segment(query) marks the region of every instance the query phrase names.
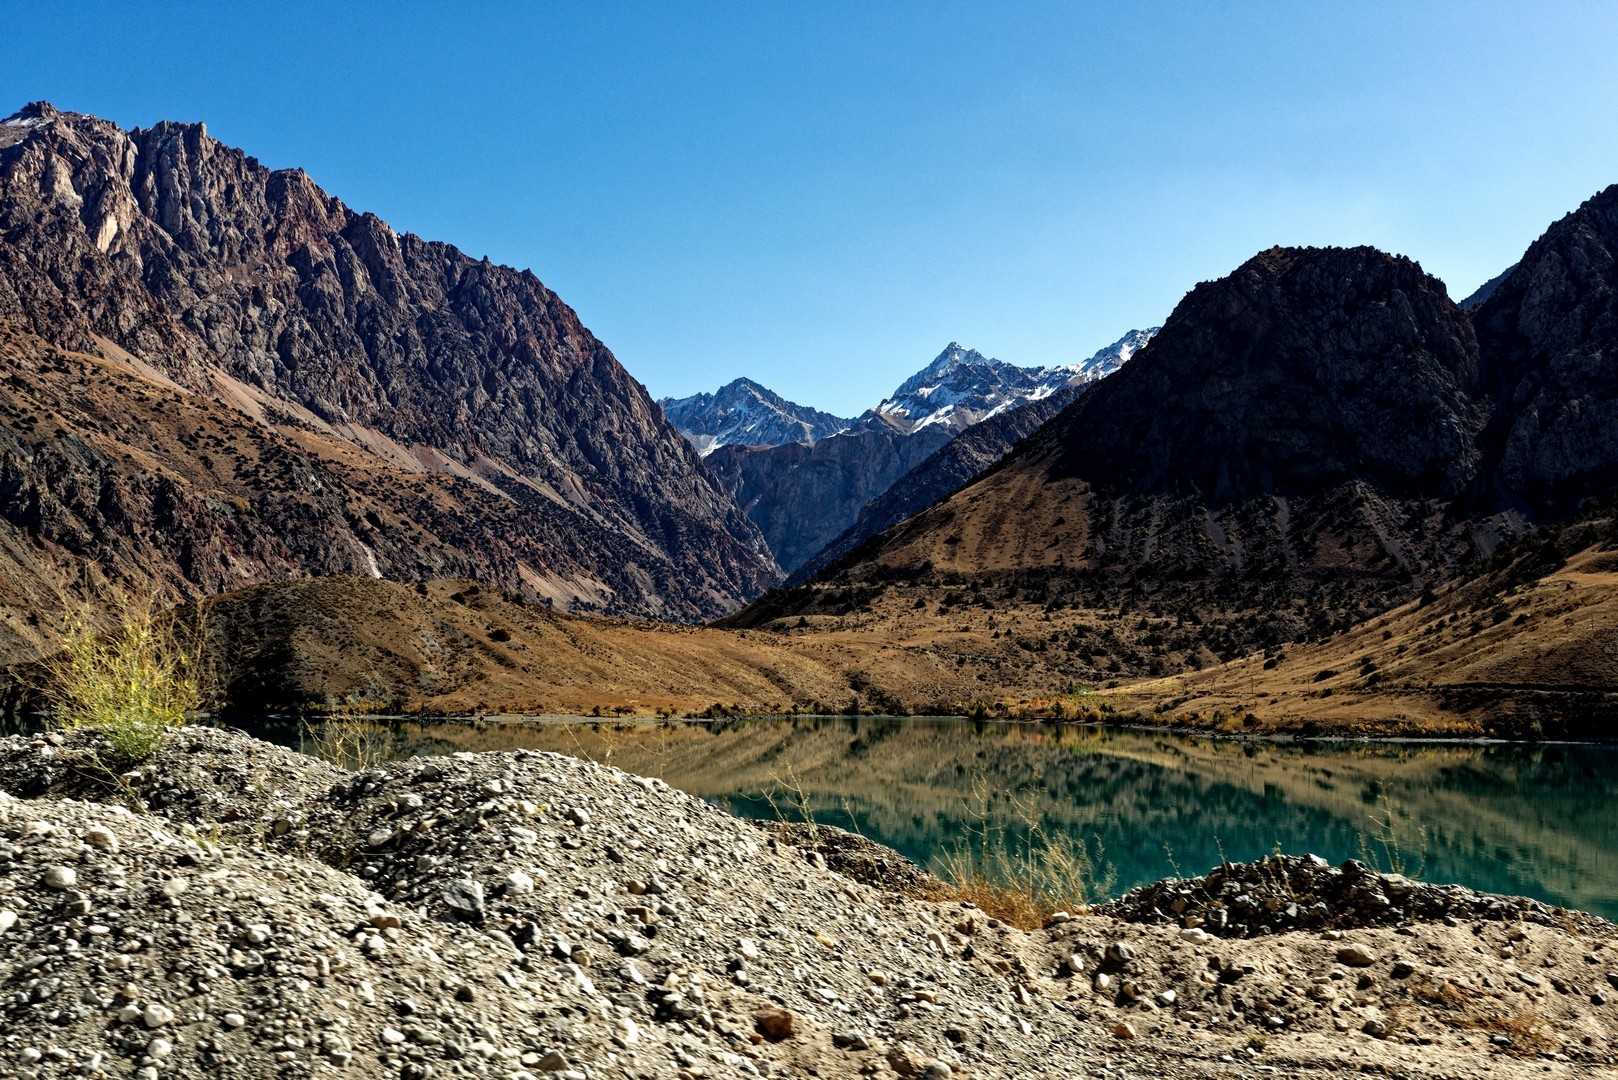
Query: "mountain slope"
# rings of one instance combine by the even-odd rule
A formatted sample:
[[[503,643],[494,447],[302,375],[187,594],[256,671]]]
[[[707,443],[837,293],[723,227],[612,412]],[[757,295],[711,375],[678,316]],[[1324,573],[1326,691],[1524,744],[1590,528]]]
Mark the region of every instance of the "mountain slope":
[[[1016,445],[1068,405],[1093,384],[1076,382],[1048,396],[999,413],[972,426],[894,480],[886,490],[869,500],[860,510],[853,524],[815,553],[813,557],[788,575],[791,583],[805,582],[873,537],[955,492],[1009,453]]]
[[[34,104],[0,126],[0,316],[59,347],[112,360],[232,409],[239,423],[346,445],[377,472],[375,500],[402,513],[416,498],[409,477],[461,478],[508,512],[461,520],[441,550],[415,558],[376,557],[380,573],[407,575],[423,560],[453,565],[517,591],[596,609],[690,620],[722,613],[766,585],[775,569],[759,536],[644,392],[567,306],[534,277],[389,228],[373,215],[354,213],[295,170],[272,171],[210,137],[203,126],[167,123],[127,133],[104,121]],[[158,533],[144,541],[157,578],[176,557]],[[231,562],[230,584],[257,581],[260,568]],[[201,570],[185,572],[185,592],[215,587]],[[292,572],[316,572],[321,558],[301,553]],[[317,546],[311,534],[294,546],[306,554]]]
[[[665,398],[658,401],[665,415],[704,455],[723,445],[773,446],[788,443],[811,443],[835,434],[847,428],[852,421],[791,402],[749,379],[738,378],[712,394],[702,393],[681,399]]]
[[[723,446],[708,455],[705,463],[759,530],[783,573],[791,573],[849,526],[863,507],[947,442],[951,435],[945,427],[925,427],[907,435],[868,415],[849,430],[812,444],[788,443],[773,447]]]
[[[806,589],[768,596],[732,622],[755,626],[816,611],[851,587],[885,590],[902,581],[960,595],[964,584],[998,611],[1120,608],[1199,621],[1217,656],[1237,655],[1248,647],[1339,630],[1440,578],[1470,551],[1488,550],[1517,527],[1509,518],[1446,516],[1447,502],[1465,491],[1480,471],[1477,348],[1470,324],[1437,283],[1411,261],[1363,249],[1268,250],[1226,278],[1194,288],[1141,354],[1038,430],[995,468],[959,492],[874,539]],[[1151,670],[1153,657],[1130,650],[1141,670]]]
[[[1528,537],[1437,591],[1377,616],[1327,641],[1256,653],[1220,667],[1132,685],[1107,696],[1115,707],[1153,721],[1198,728],[1355,732],[1369,734],[1440,734],[1526,738],[1610,739],[1618,723],[1618,529],[1609,504],[1602,515]]]
[[[1552,517],[1572,511],[1583,498],[1600,495],[1618,483],[1618,263],[1618,188],[1617,184],[1596,195],[1545,231],[1474,313],[1483,362],[1482,381],[1498,403],[1484,446],[1492,461],[1494,494],[1534,514]]]

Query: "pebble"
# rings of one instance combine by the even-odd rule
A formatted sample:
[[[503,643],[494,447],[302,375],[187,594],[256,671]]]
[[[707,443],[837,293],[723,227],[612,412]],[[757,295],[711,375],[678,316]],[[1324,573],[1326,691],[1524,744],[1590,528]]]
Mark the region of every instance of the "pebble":
[[[778,1042],[792,1037],[795,1031],[795,1015],[789,1010],[776,1007],[765,1007],[754,1012],[755,1029],[769,1041]]]
[[[42,881],[46,887],[55,890],[64,890],[72,888],[77,884],[78,878],[76,870],[70,866],[58,865],[48,869],[43,876]]]
[[[923,1052],[910,1043],[901,1041],[891,1048],[887,1055],[888,1064],[899,1076],[922,1076],[933,1062]]]
[[[1130,1022],[1122,1021],[1115,1024],[1112,1029],[1112,1033],[1114,1037],[1122,1040],[1134,1040],[1138,1038],[1138,1033],[1135,1027]]]
[[[153,1029],[167,1025],[174,1020],[175,1014],[171,1009],[160,1003],[153,1002],[147,1005],[140,1015],[142,1021],[147,1028]]]
[[[1351,943],[1338,949],[1335,954],[1337,962],[1352,967],[1368,967],[1375,964],[1377,959],[1376,954],[1364,944],[1358,943]]]
[[[483,886],[478,882],[469,878],[459,878],[447,882],[441,889],[442,899],[451,909],[465,915],[478,916],[483,915],[485,900]]]
[[[88,845],[101,849],[115,852],[119,851],[119,843],[115,834],[109,829],[103,826],[97,825],[87,828],[82,838]]]

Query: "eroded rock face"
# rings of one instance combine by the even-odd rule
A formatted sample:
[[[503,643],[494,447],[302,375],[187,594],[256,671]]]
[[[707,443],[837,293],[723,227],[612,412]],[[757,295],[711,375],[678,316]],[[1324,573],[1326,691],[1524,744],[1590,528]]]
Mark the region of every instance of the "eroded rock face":
[[[1485,417],[1471,397],[1478,385],[1478,349],[1468,318],[1415,262],[1371,249],[1276,249],[1257,255],[1226,278],[1198,286],[1180,304],[1141,358],[1104,382],[1071,411],[1061,471],[1126,491],[1157,494],[1196,493],[1215,505],[1263,495],[1310,494],[1345,482],[1364,481],[1395,495],[1455,495],[1473,479],[1481,458],[1474,441]]]
[[[1618,482],[1618,322],[1618,188],[1604,190],[1548,229],[1475,312],[1486,386],[1497,397],[1496,416],[1487,435],[1499,492],[1537,512],[1559,513],[1572,509],[1580,498],[1602,494]]]
[[[34,104],[0,126],[0,316],[62,348],[119,359],[239,409],[245,422],[342,438],[394,474],[458,474],[499,501],[524,507],[514,528],[545,537],[527,553],[503,552],[508,536],[465,536],[446,556],[507,587],[546,594],[546,561],[574,561],[604,610],[697,619],[725,611],[768,584],[774,568],[757,534],[647,395],[569,308],[531,273],[472,259],[452,247],[394,231],[374,215],[355,213],[296,170],[269,171],[248,155],[212,140],[202,125],[166,123],[126,133],[110,123]]]
[[[863,507],[950,440],[951,432],[943,425],[924,427],[905,435],[879,420],[868,418],[855,429],[809,445],[793,443],[770,447],[725,446],[707,456],[707,465],[762,533],[783,572],[791,573],[854,523]]]

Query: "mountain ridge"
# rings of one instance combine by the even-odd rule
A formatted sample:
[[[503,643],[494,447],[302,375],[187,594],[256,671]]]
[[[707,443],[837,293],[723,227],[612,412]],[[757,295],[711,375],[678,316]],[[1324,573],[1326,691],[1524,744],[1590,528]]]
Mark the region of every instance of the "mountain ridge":
[[[127,132],[107,121],[35,103],[0,124],[0,317],[60,349],[107,358],[234,409],[242,422],[344,442],[382,468],[401,508],[422,475],[481,490],[475,500],[516,507],[518,535],[485,535],[475,525],[456,529],[469,549],[442,552],[446,560],[505,588],[567,606],[689,620],[720,615],[767,585],[776,569],[760,537],[646,393],[568,307],[534,275],[467,256],[451,246],[396,232],[374,215],[352,211],[296,169],[268,170],[247,154],[211,139],[204,125],[166,122]],[[308,533],[294,538],[315,567],[319,537]],[[382,559],[379,571],[405,573],[411,559],[395,566]],[[16,482],[38,488],[43,478],[22,474]],[[28,523],[8,522],[29,545]],[[179,587],[194,593],[200,579],[192,574]],[[152,545],[159,562],[174,554]],[[151,580],[174,580],[161,568]]]

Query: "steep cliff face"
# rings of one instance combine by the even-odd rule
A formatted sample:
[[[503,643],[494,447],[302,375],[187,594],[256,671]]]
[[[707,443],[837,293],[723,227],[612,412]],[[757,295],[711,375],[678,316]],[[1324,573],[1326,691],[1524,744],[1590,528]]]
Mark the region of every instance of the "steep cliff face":
[[[708,455],[705,462],[723,487],[730,492],[762,534],[782,571],[789,574],[852,525],[863,507],[951,439],[946,427],[927,427],[906,435],[871,417],[851,430],[812,444],[790,443],[772,447],[724,446]]]
[[[647,395],[567,306],[534,277],[392,229],[373,215],[354,213],[299,171],[273,171],[209,137],[203,126],[165,123],[136,132],[40,104],[0,123],[0,316],[60,347],[107,358],[233,408],[243,422],[344,443],[390,479],[377,484],[410,487],[421,474],[460,479],[511,511],[484,522],[466,521],[441,557],[503,586],[612,612],[690,619],[717,615],[765,587],[776,569],[759,536]],[[382,574],[410,573],[410,563],[379,560]],[[566,582],[547,567],[562,562],[583,576]],[[410,494],[378,490],[377,500],[403,506]],[[305,552],[320,545],[311,534],[292,544]],[[245,568],[233,585],[254,579]]]
[[[1484,444],[1491,459],[1493,492],[1541,516],[1571,511],[1582,498],[1599,495],[1618,484],[1618,265],[1618,186],[1607,188],[1547,230],[1492,290],[1473,314],[1483,358],[1482,377],[1497,409]]]

